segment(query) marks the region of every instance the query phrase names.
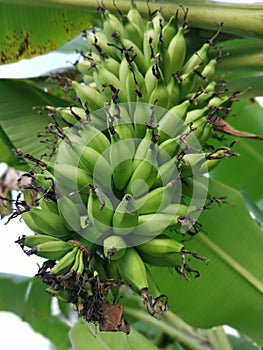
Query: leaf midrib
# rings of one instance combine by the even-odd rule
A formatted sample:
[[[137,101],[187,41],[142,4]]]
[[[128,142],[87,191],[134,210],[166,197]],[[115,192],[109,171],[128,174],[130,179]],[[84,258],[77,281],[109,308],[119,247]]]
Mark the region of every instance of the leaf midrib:
[[[198,234],[198,239],[208,247],[212,251],[217,255],[227,264],[247,281],[256,289],[261,293],[263,294],[263,283],[262,283],[252,274],[248,271],[235,260],[228,254],[224,251],[217,245],[210,240],[204,233],[200,232]]]

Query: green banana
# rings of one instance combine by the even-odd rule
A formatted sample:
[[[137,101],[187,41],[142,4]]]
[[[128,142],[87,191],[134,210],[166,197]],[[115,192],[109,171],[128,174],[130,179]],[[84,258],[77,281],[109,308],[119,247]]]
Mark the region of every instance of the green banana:
[[[99,56],[104,57],[111,57],[117,60],[121,59],[120,58],[120,52],[113,47],[112,45],[107,45],[110,44],[110,39],[112,39],[112,37],[108,37],[103,31],[98,31],[94,32],[94,31],[87,35],[87,40],[90,45],[95,47],[96,50]]]
[[[80,145],[83,145],[88,146],[92,148],[101,154],[105,151],[110,147],[110,142],[108,138],[99,130],[94,127],[91,123],[87,123],[82,129],[78,131],[79,139],[70,135],[70,139],[74,142],[80,143]]]
[[[57,198],[59,212],[65,226],[66,227],[71,231],[80,232],[82,229],[82,227],[80,219],[80,213],[75,203],[68,197],[64,195],[63,196]]]
[[[65,190],[70,189],[73,191],[83,191],[87,192],[88,190],[85,191],[88,185],[93,183],[92,177],[84,170],[77,167],[73,165],[67,164],[53,164],[49,163],[47,169],[55,175],[56,181],[56,185],[61,193],[65,193]]]
[[[167,75],[172,76],[173,73],[178,73],[176,72],[180,71],[183,66],[185,59],[187,46],[184,34],[185,32],[185,26],[183,25],[178,28],[178,30],[176,34],[171,40],[167,49],[167,51],[169,59],[167,70]]]
[[[127,184],[131,176],[133,169],[133,165],[132,158],[133,160],[133,155],[129,147],[129,143],[124,140],[122,141],[117,133],[114,130],[111,134],[111,138],[112,142],[111,146],[109,150],[109,156],[110,162],[112,169],[112,178],[114,186],[118,191],[122,191]]]
[[[71,268],[76,260],[77,255],[79,251],[79,247],[78,246],[74,246],[71,250],[67,252],[61,257],[57,263],[50,271],[51,274],[58,275],[63,275],[69,272]]]
[[[134,108],[134,118],[133,120],[135,132],[138,139],[143,139],[148,128],[147,125],[149,124],[151,116],[151,110],[148,104],[144,103],[138,101],[135,105]],[[154,120],[153,123],[155,122]],[[136,160],[136,155],[135,158]]]
[[[103,245],[104,253],[105,257],[111,260],[117,260],[123,256],[126,253],[127,245],[125,241],[121,236],[115,235],[111,235],[104,240]]]
[[[138,213],[136,209],[136,204],[133,197],[129,194],[125,194],[124,196],[116,208],[113,215],[112,219],[112,223],[113,231],[117,234],[121,235],[125,235],[129,233],[137,226],[138,220]]]
[[[90,222],[101,232],[104,233],[111,229],[112,226],[113,208],[109,198],[101,192],[99,191],[97,187],[90,187],[90,194],[88,200],[88,205],[87,210]]]
[[[136,246],[136,251],[137,249],[140,253],[144,253],[153,257],[157,259],[161,259],[163,255],[166,256],[173,254],[180,254],[184,246],[180,243],[175,240],[164,237],[156,237],[149,241],[145,242],[140,245]]]
[[[146,195],[137,199],[136,203],[138,210],[138,214],[140,215],[154,213],[162,211],[172,202],[176,191],[178,191],[178,187],[176,183],[177,182],[171,182],[166,185],[167,186],[159,187],[158,187],[152,190]]]
[[[135,43],[128,39],[121,39],[122,43],[126,50],[131,51],[135,56],[134,61],[138,68],[140,72],[144,75],[146,72],[148,68],[148,66],[145,60],[144,54],[143,53],[140,49]]]
[[[146,26],[143,39],[143,56],[148,68],[152,62],[152,60],[157,53],[158,46],[159,42],[159,34],[155,31],[153,27],[153,23],[149,20],[146,25]]]
[[[99,65],[94,68],[93,71],[93,78],[96,84],[96,86],[101,92],[104,88],[102,87],[106,84],[110,84],[114,86],[114,88],[119,89],[120,89],[121,85],[121,84],[118,78],[106,68],[105,67],[104,65]],[[107,95],[110,99],[110,94],[107,94]],[[106,90],[105,93],[106,94]]]
[[[157,83],[149,98],[149,104],[151,104],[159,106],[164,108],[167,109],[170,107],[170,100],[171,96],[168,89],[168,85],[166,83],[164,79],[157,79]]]
[[[164,163],[159,167],[154,186],[157,187],[161,186],[165,186],[170,182],[177,178],[179,179],[178,176],[180,173],[179,160],[178,162],[177,156],[175,156]]]
[[[71,234],[65,226],[59,215],[51,211],[37,208],[33,207],[30,211],[22,213],[22,217],[26,224],[35,232],[48,235],[55,237],[59,239],[65,240],[70,238]]]
[[[187,115],[187,111],[190,105],[190,100],[185,100],[187,101],[184,101],[178,105],[176,105],[169,110],[162,118],[159,122],[158,129],[160,133],[160,137],[159,140],[161,143],[178,135],[183,128],[184,126],[184,120],[186,119]]]
[[[150,147],[153,136],[153,129],[149,127],[147,127],[144,137],[140,142],[138,146],[137,147],[134,157],[133,162],[134,169],[136,169],[143,159],[145,158]]]
[[[152,94],[156,87],[157,83],[157,79],[155,75],[153,73],[153,66],[150,66],[147,71],[145,75],[145,83],[147,94],[148,99]]]
[[[208,57],[208,53],[210,46],[211,46],[209,42],[207,42],[203,44],[202,47],[189,58],[183,67],[182,72],[184,73],[188,73],[194,69],[195,69],[201,65],[199,64],[205,65],[207,62]]]
[[[89,85],[82,85],[76,81],[72,81],[72,86],[77,96],[80,100],[83,107],[84,108],[88,107],[86,106],[92,107],[93,110],[99,109],[107,100],[107,98],[100,92],[91,86]]]
[[[18,243],[22,248],[25,246],[32,248],[40,244],[52,241],[59,241],[59,239],[55,237],[47,235],[35,234],[33,235],[24,235],[16,240],[15,243]]]
[[[128,184],[124,191],[127,193],[132,193],[133,197],[137,198],[141,196],[147,192],[153,185],[155,181],[158,172],[157,167],[158,167],[157,162],[157,152],[155,143],[151,142],[150,146],[144,159],[141,160],[141,161],[134,170],[132,174]]]
[[[106,9],[103,14],[103,26],[104,32],[108,33],[110,35],[114,34],[116,31],[122,38],[124,34],[124,32],[123,25],[119,19],[108,11]]]
[[[138,10],[134,1],[132,1],[130,8],[127,14],[127,18],[128,18],[130,22],[132,22],[137,25],[139,29],[143,32],[144,30],[144,21],[139,11]]]
[[[134,230],[132,231],[132,235],[139,235],[143,237],[153,237],[162,233],[167,227],[178,223],[177,220],[178,216],[177,215],[162,213],[155,213],[153,214],[149,214],[139,215],[138,224]]]
[[[66,242],[62,241],[63,240],[59,240],[57,241],[51,241],[39,244],[31,249],[31,250],[27,251],[27,254],[30,255],[35,254],[41,257],[52,260],[59,260],[68,252],[73,249],[75,243],[70,241]]]
[[[175,137],[177,138],[170,138],[164,141],[159,145],[158,160],[158,164],[161,166],[176,156],[179,152],[181,150],[180,145],[180,141],[179,137]]]
[[[83,170],[85,170],[92,178],[92,182],[104,188],[108,188],[111,184],[111,171],[112,173],[111,167],[108,161],[104,157],[104,156],[97,151],[91,147],[87,146],[81,149],[83,150],[79,152],[80,156],[80,162],[82,166]]]
[[[86,255],[84,250],[83,249],[79,249],[80,251],[80,253],[78,265],[76,272],[77,273],[77,277],[79,280],[81,275],[82,276],[84,275],[85,267],[86,269],[85,261]]]
[[[129,247],[124,255],[120,259],[116,260],[116,264],[118,268],[118,271],[120,275],[122,280],[127,283],[130,284],[135,291],[141,291],[148,288],[148,285],[146,269],[143,261],[140,256],[134,248]]]

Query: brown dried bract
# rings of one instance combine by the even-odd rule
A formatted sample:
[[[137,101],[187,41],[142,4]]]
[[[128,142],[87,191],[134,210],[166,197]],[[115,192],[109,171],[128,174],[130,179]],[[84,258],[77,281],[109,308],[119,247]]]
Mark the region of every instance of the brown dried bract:
[[[104,302],[102,306],[103,318],[102,322],[101,322],[99,327],[100,331],[110,331],[112,332],[117,331],[121,331],[127,334],[131,333],[130,332],[130,326],[123,317],[123,313],[124,309],[123,305],[118,304],[114,305],[111,304],[107,302]]]

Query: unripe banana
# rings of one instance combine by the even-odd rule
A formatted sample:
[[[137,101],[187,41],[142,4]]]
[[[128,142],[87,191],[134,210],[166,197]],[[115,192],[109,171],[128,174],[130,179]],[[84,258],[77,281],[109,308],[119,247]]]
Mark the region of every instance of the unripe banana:
[[[85,107],[88,106],[92,108],[92,110],[96,110],[98,109],[108,100],[106,96],[94,88],[88,85],[83,85],[75,81],[72,81],[72,86],[77,96],[80,100],[83,107],[83,108],[87,108]]]
[[[30,211],[22,213],[22,217],[26,224],[35,232],[48,235],[64,240],[71,238],[71,234],[68,230],[64,225],[59,215],[51,211],[40,209],[34,207]]]
[[[98,54],[103,57],[112,57],[117,60],[119,60],[121,55],[119,51],[111,45],[107,45],[110,43],[110,39],[112,39],[112,37],[107,36],[104,31],[96,31],[96,33],[91,33],[87,36],[87,40],[90,45],[95,47],[97,51]]]
[[[177,215],[162,213],[155,213],[153,214],[149,214],[139,215],[139,218],[137,227],[132,231],[132,235],[139,235],[143,237],[144,236],[153,237],[162,233],[169,225],[173,225],[178,224],[177,220],[178,216]]]
[[[80,251],[80,253],[78,265],[76,273],[77,273],[77,279],[78,279],[82,276],[84,275],[85,267],[86,267],[85,263],[86,255],[84,250],[83,249],[79,249]]]
[[[86,146],[83,150],[82,146],[78,154],[82,156],[80,156],[80,163],[82,167],[92,178],[92,182],[106,189],[111,185],[111,177],[112,169],[108,161],[104,157],[104,156],[97,151],[93,147]]]
[[[101,63],[105,69],[114,74],[117,79],[119,76],[119,72],[120,62],[111,57],[107,57],[109,58],[101,58]]]
[[[166,109],[170,107],[170,97],[171,99],[169,92],[168,87],[164,80],[162,79],[158,79],[157,82],[157,84],[151,95],[149,99],[149,104],[154,104],[158,106],[162,107]]]
[[[145,84],[147,92],[147,96],[150,97],[155,89],[157,84],[157,79],[155,75],[153,73],[153,68],[154,67],[150,66],[147,71],[145,75]]]
[[[140,29],[143,33],[144,29],[144,22],[142,17],[136,6],[135,2],[133,0],[130,8],[127,14],[127,17],[130,21],[131,22],[135,23]]]
[[[65,164],[58,164],[52,165],[54,164],[49,163],[47,169],[53,172],[56,178],[56,185],[61,193],[65,193],[65,190],[69,189],[72,191],[81,191],[87,193],[88,191],[88,185],[93,183],[92,177],[84,170],[77,167],[73,165]]]
[[[122,280],[127,283],[130,284],[135,291],[140,291],[148,287],[147,275],[145,266],[140,256],[134,248],[129,247],[126,252],[121,258],[116,261],[118,267],[118,271],[120,275]]]
[[[22,248],[25,246],[32,248],[40,244],[52,241],[59,241],[59,239],[48,235],[35,234],[33,235],[24,235],[16,240],[15,243],[18,243]]]
[[[109,156],[110,162],[112,169],[112,175],[114,186],[118,191],[123,190],[127,184],[132,174],[133,168],[133,161],[132,163],[133,156],[132,151],[129,147],[129,141],[122,141],[119,136],[115,131],[111,136],[112,143],[109,152]]]
[[[152,62],[152,61],[157,53],[157,50],[159,42],[159,34],[154,30],[152,21],[148,21],[146,25],[143,41],[143,54],[145,62],[148,68]]]
[[[127,17],[124,18],[123,22],[125,37],[130,40],[132,40],[133,45],[135,45],[139,48],[137,49],[142,49],[143,43],[143,36],[144,34],[141,28],[127,16]]]
[[[145,58],[143,53],[140,49],[135,43],[128,39],[123,39],[122,42],[125,48],[133,51],[136,55],[134,61],[140,71],[144,76],[148,68],[148,64],[146,63]]]
[[[80,218],[81,215],[75,203],[68,197],[64,195],[62,195],[57,199],[58,201],[58,206],[59,212],[65,226],[66,227],[71,231],[80,232],[82,229]]]
[[[199,120],[205,116],[208,112],[208,106],[206,106],[200,109],[195,109],[190,111],[186,114],[185,123],[188,124],[192,123]]]
[[[176,34],[171,40],[168,47],[167,51],[169,56],[169,67],[167,67],[168,75],[172,76],[172,74],[177,72],[180,71],[183,66],[185,59],[187,47],[184,34],[185,30],[184,26],[180,26]]]
[[[121,62],[120,66],[119,75],[120,83],[121,89],[120,87],[119,97],[121,102],[135,102],[137,98],[136,88],[137,90],[136,83],[134,78],[134,74],[131,68],[131,64],[127,61],[126,57],[124,56]]]
[[[82,270],[82,267],[84,270],[83,259],[83,250],[80,249],[80,247],[77,251],[74,262],[72,266],[68,272],[62,277],[66,278],[71,277],[76,274],[78,269],[80,265]],[[80,276],[82,273],[81,271]]]
[[[96,84],[96,86],[99,91],[103,91],[103,86],[106,84],[110,84],[114,86],[114,88],[119,89],[121,88],[121,84],[118,78],[112,73],[103,65],[97,65],[95,69],[94,67],[93,73],[93,77]],[[105,89],[104,93],[109,99],[111,95],[110,91],[106,90]]]
[[[153,186],[158,172],[157,167],[158,167],[157,160],[157,153],[156,146],[152,141],[144,159],[138,164],[136,169],[134,169],[128,184],[125,190],[126,193],[132,193],[133,197],[137,198],[141,196],[147,192]]]
[[[101,232],[104,233],[111,229],[112,225],[113,208],[109,198],[101,192],[95,187],[91,187],[88,202],[87,212],[88,212],[89,219],[94,226]]]
[[[65,242],[61,240],[57,240],[59,241],[51,241],[39,244],[27,252],[28,256],[29,255],[35,254],[41,257],[52,260],[59,260],[68,252],[72,250],[75,244],[74,242]]]
[[[201,63],[204,67],[206,65],[207,61],[207,56],[210,45],[207,41],[206,43],[204,43],[202,47],[189,58],[185,64],[182,70],[183,73],[188,73],[199,66]]]
[[[62,275],[70,271],[70,270],[74,263],[76,259],[77,254],[79,250],[78,246],[74,246],[71,250],[65,253],[64,256],[61,257],[57,263],[51,270],[51,274],[58,275]]]
[[[125,194],[118,206],[116,208],[113,215],[112,221],[113,231],[117,234],[121,235],[125,235],[129,233],[137,226],[138,222],[138,213],[136,209],[136,204],[133,197],[129,194]]]
[[[97,129],[89,123],[90,124],[85,124],[85,127],[81,130],[78,131],[79,139],[78,141],[78,137],[73,137],[73,135],[70,135],[70,139],[73,143],[74,142],[80,143],[80,145],[86,145],[94,149],[98,152],[102,154],[104,151],[108,149],[110,145],[110,141],[109,140],[101,131]]]
[[[159,166],[158,172],[154,186],[157,187],[161,186],[165,186],[170,182],[177,178],[180,172],[179,163],[177,156],[176,156]]]
[[[111,260],[117,260],[120,258],[126,253],[127,245],[125,241],[121,236],[115,235],[111,235],[104,240],[103,245],[104,253],[105,257]]]
[[[107,277],[114,280],[121,280],[121,274],[120,276],[119,270],[118,261],[113,259],[108,259],[107,263],[106,261],[105,264],[105,268],[107,273]]]
[[[178,17],[177,12],[175,15],[170,18],[168,22],[164,25],[162,32],[162,36],[165,47],[167,49],[171,41],[175,36],[178,30]]]
[[[123,25],[117,17],[106,10],[103,14],[104,17],[103,22],[103,27],[104,31],[110,35],[111,35],[116,32],[122,37],[123,37],[124,33]]]
[[[167,256],[173,254],[180,254],[184,246],[180,243],[175,240],[167,238],[160,237],[156,237],[140,245],[136,246],[136,248],[140,253],[144,253],[153,257],[153,258],[160,259],[164,256]]]
[[[152,129],[148,127],[146,130],[144,137],[139,144],[134,155],[133,164],[135,170],[141,162],[146,156],[151,145],[151,143],[153,135],[153,131]]]
[[[148,128],[146,125],[150,121],[151,111],[149,105],[145,103],[138,102],[135,104],[134,111],[134,127],[137,139],[143,139]],[[136,159],[136,155],[134,158]],[[155,122],[155,121],[156,120],[152,121]]]
[[[190,101],[186,100],[180,104],[173,107],[163,116],[159,123],[159,125],[158,129],[160,133],[160,142],[162,142],[173,137],[177,136],[183,128],[184,126],[184,119],[185,121],[187,115],[187,111],[190,105]]]
[[[176,253],[167,255],[165,254],[158,258],[149,254],[142,252],[140,252],[140,255],[144,263],[148,264],[152,266],[156,266],[171,267],[178,269],[180,271],[182,267],[182,259],[179,253]]]
[[[165,165],[163,164],[171,160],[171,158],[173,158],[180,153],[180,149],[181,150],[179,137],[175,138],[170,138],[166,140],[159,145],[158,160],[158,164],[161,166]]]
[[[176,185],[176,182],[171,182],[166,185],[167,186],[162,187],[158,187],[149,192],[148,194],[140,198],[136,201],[137,206],[139,215],[145,214],[149,214],[163,211],[173,200],[175,193],[178,189]]]

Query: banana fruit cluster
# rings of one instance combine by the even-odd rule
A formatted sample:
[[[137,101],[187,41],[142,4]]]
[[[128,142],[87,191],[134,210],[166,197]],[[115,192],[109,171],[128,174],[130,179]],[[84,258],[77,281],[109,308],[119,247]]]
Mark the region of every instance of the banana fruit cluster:
[[[161,294],[149,267],[154,266],[172,268],[187,279],[192,272],[197,278],[199,272],[187,264],[187,257],[197,258],[207,263],[208,259],[186,249],[184,241],[198,233],[200,228],[198,217],[209,204],[206,174],[223,159],[235,155],[230,148],[223,145],[216,148],[207,147],[207,143],[214,135],[213,126],[217,118],[225,118],[228,114],[235,95],[230,95],[221,80],[217,79],[215,72],[216,65],[221,57],[220,50],[217,58],[209,59],[208,53],[218,33],[193,54],[189,54],[187,46],[187,10],[181,22],[177,13],[167,21],[160,11],[150,14],[148,20],[143,19],[132,1],[129,13],[116,16],[101,8],[103,26],[86,33],[87,51],[82,53],[83,60],[76,65],[83,78],[79,81],[72,81],[71,85],[79,102],[67,108],[44,106],[52,115],[63,120],[66,126],[58,129],[56,157],[46,162],[44,169],[34,175],[35,191],[40,194],[39,205],[22,214],[24,221],[37,234],[19,238],[18,242],[28,255],[36,254],[47,259],[37,274],[48,286],[47,292],[62,301],[72,303],[74,307],[86,320],[99,323],[103,330],[119,330],[128,332],[128,327],[123,318],[113,329],[106,323],[107,294],[111,293],[116,301],[120,285],[127,285],[142,297],[149,312],[153,315],[159,314],[167,309],[167,298]]]

